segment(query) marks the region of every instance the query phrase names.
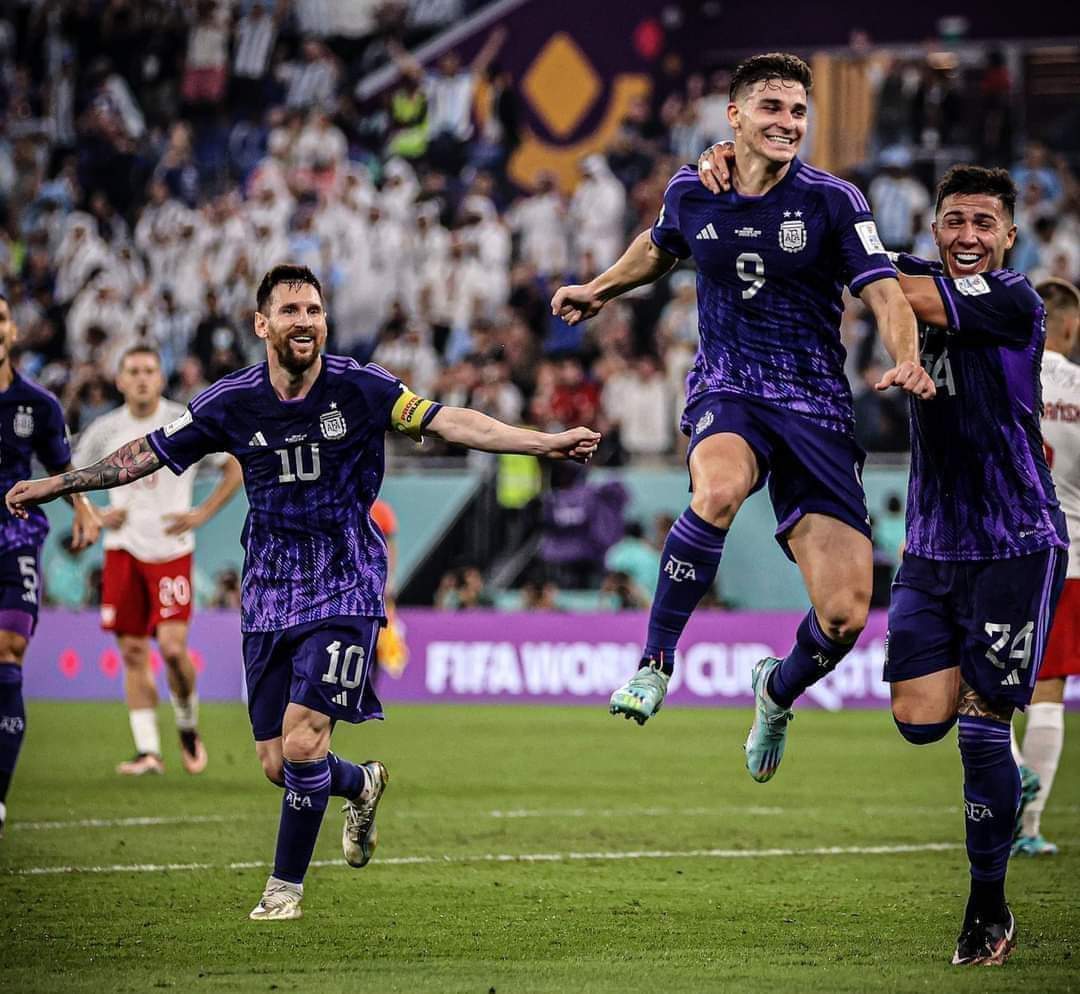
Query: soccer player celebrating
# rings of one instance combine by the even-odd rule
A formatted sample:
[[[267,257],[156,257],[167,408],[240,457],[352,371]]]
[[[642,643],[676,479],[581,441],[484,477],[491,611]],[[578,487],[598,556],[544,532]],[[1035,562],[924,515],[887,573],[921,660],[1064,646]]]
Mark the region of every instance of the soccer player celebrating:
[[[1057,847],[1041,835],[1041,817],[1051,790],[1063,748],[1064,732],[1064,694],[1066,677],[1080,675],[1080,367],[1068,360],[1080,337],[1080,291],[1069,282],[1052,278],[1036,286],[1046,309],[1046,340],[1041,377],[1043,393],[1042,429],[1047,460],[1067,522],[1070,539],[1066,579],[1029,706],[1020,760],[1039,777],[1039,791],[1023,810],[1021,832],[1013,845],[1013,854],[1036,856],[1057,854]]]
[[[49,528],[45,514],[37,509],[16,517],[5,508],[0,511],[0,837],[6,820],[6,798],[25,733],[26,717],[22,693],[22,666],[27,644],[36,626],[41,592],[39,579],[40,551]],[[0,485],[6,487],[29,473],[33,455],[54,472],[70,465],[70,449],[62,411],[54,395],[15,372],[11,353],[17,330],[7,298],[0,294]],[[86,497],[79,496],[73,500],[72,548],[82,548],[95,542],[100,526],[96,512]]]
[[[194,546],[193,530],[212,518],[239,487],[243,479],[238,461],[225,455],[219,485],[198,508],[192,508],[195,467],[177,475],[158,471],[110,494],[110,507],[100,515],[106,530],[101,615],[103,628],[116,632],[125,668],[125,693],[136,756],[116,767],[119,774],[164,773],[156,711],[158,695],[150,663],[150,637],[154,635],[166,666],[184,768],[193,775],[205,769],[208,755],[197,730],[198,706],[195,671],[186,646],[193,594],[192,557]],[[125,405],[95,420],[80,437],[74,461],[81,465],[93,464],[125,443],[181,417],[185,408],[162,397],[164,383],[159,354],[148,346],[134,346],[121,357],[116,383]]]
[[[381,761],[356,765],[328,751],[332,727],[337,720],[355,723],[382,716],[382,707],[368,679],[374,645],[385,611],[386,549],[368,514],[383,479],[385,432],[394,429],[419,440],[425,432],[473,449],[588,461],[600,435],[583,427],[552,435],[511,427],[474,411],[443,406],[417,396],[380,367],[321,353],[328,332],[320,282],[306,266],[278,265],[265,274],[256,294],[255,333],[267,343],[267,361],[224,377],[193,400],[181,418],[118,449],[93,466],[42,480],[17,483],[5,496],[10,512],[25,518],[36,505],[63,494],[119,486],[148,475],[164,464],[178,474],[207,454],[226,450],[241,460],[250,509],[242,537],[246,552],[242,590],[243,649],[250,716],[258,754],[268,779],[285,788],[273,872],[251,919],[274,920],[300,918],[303,882],[330,795],[345,798],[344,855],[351,866],[366,866],[378,841],[374,815],[389,776]]]
[[[714,581],[727,533],[743,501],[768,482],[781,547],[799,565],[812,605],[786,659],[764,658],[754,667],[755,719],[745,746],[747,770],[760,783],[773,777],[783,753],[792,703],[805,689],[831,671],[848,652],[865,625],[872,583],[872,545],[860,474],[865,455],[854,441],[852,395],[843,371],[844,353],[839,331],[842,286],[846,283],[873,311],[897,365],[884,374],[878,388],[894,386],[923,397],[933,396],[934,385],[919,364],[915,317],[904,298],[864,197],[855,187],[800,161],[796,155],[805,132],[811,69],[794,55],[770,54],[747,59],[732,75],[728,116],[735,134],[733,190],[714,196],[688,165],[670,180],[656,225],[636,238],[616,264],[587,285],[562,287],[553,297],[551,310],[572,324],[595,315],[611,298],[659,277],[691,254],[696,262],[701,345],[689,377],[682,429],[690,438],[688,461],[694,496],[667,536],[641,666],[635,675],[612,695],[610,710],[643,722],[660,709],[673,668],[676,644],[695,606]]]
[[[892,710],[901,734],[916,745],[941,739],[958,720],[971,886],[953,964],[1001,964],[1016,942],[1015,920],[1006,902],[1004,884],[1020,796],[1020,774],[1009,747],[1012,712],[1030,702],[1066,569],[1067,531],[1042,444],[1040,372],[1044,341],[1044,303],[1023,275],[1001,267],[1017,233],[1012,220],[1017,188],[1004,170],[957,165],[947,172],[938,187],[933,229],[941,264],[901,255],[897,262],[904,291],[924,327],[923,359],[939,387],[935,398],[912,403],[912,455],[905,554],[893,588],[885,678],[892,683]]]

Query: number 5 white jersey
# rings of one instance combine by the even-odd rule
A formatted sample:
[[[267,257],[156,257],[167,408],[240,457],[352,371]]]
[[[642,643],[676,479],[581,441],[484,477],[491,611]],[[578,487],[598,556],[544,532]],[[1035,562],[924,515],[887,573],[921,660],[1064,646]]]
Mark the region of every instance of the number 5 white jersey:
[[[127,485],[109,491],[110,506],[127,511],[127,517],[121,528],[104,530],[104,548],[123,549],[142,562],[166,562],[191,553],[195,545],[194,535],[190,531],[178,536],[165,535],[165,514],[188,512],[192,506],[194,478],[197,471],[194,466],[179,476],[163,469]],[[147,418],[135,418],[126,405],[100,417],[90,424],[79,438],[74,459],[76,466],[83,467],[95,463],[128,442],[144,436],[179,417],[186,409],[182,406],[162,397],[155,412]]]
[[[1048,351],[1044,354],[1041,377],[1044,407],[1041,425],[1049,463],[1060,503],[1065,513],[1070,537],[1068,579],[1080,579],[1080,367],[1059,353]]]

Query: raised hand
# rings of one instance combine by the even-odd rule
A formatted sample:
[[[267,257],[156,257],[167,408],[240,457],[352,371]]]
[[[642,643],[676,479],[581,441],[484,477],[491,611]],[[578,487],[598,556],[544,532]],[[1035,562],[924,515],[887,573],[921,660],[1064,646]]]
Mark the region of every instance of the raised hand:
[[[601,439],[601,434],[585,427],[576,427],[566,431],[548,436],[550,447],[547,457],[556,460],[568,459],[582,463],[587,463],[594,454]]]
[[[715,195],[731,189],[731,175],[734,168],[735,147],[733,142],[721,142],[711,146],[699,156],[697,169],[700,181]]]
[[[905,361],[886,371],[875,385],[875,390],[884,391],[892,387],[896,387],[923,400],[931,399],[936,396],[936,386],[927,371],[918,363],[910,361]]]
[[[14,516],[25,520],[28,516],[29,509],[52,500],[60,495],[59,477],[51,477],[32,481],[19,481],[11,487],[5,496],[5,503],[9,512]]]
[[[595,315],[601,310],[605,302],[587,285],[571,285],[558,288],[551,301],[551,315],[561,317],[568,325],[574,325]]]

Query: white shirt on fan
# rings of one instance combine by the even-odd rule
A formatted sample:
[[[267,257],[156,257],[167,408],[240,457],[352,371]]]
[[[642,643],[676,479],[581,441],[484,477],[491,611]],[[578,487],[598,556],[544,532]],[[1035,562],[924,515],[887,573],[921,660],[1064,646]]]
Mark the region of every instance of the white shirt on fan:
[[[126,522],[119,528],[104,530],[104,548],[125,550],[138,560],[149,563],[167,562],[191,553],[195,547],[194,533],[190,531],[178,536],[165,535],[165,514],[191,511],[194,482],[198,467],[193,466],[178,477],[165,467],[130,484],[111,489],[108,493],[111,507],[127,510]],[[162,397],[154,414],[144,418],[136,418],[125,405],[94,420],[80,435],[74,457],[75,466],[84,467],[94,464],[125,444],[169,423],[182,415],[186,408]]]
[[[1066,517],[1070,541],[1067,578],[1080,580],[1080,366],[1059,353],[1046,351],[1044,355],[1041,376],[1044,409],[1041,423],[1044,440],[1058,497]]]

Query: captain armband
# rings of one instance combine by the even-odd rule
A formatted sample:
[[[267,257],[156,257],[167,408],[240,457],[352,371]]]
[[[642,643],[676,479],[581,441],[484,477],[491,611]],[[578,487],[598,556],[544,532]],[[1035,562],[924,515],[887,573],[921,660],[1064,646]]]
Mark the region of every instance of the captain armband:
[[[423,441],[423,429],[442,405],[421,397],[404,388],[393,407],[391,414],[391,428],[405,434],[419,443]]]

